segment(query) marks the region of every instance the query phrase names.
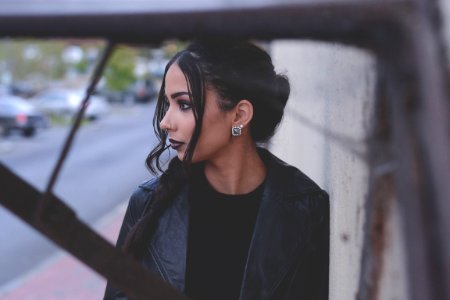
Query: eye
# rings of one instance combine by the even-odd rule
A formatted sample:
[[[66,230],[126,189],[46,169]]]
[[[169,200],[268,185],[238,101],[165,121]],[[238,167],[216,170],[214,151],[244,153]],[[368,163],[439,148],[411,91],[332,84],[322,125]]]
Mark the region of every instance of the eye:
[[[179,109],[182,111],[186,111],[191,109],[192,107],[191,102],[186,100],[178,100]]]

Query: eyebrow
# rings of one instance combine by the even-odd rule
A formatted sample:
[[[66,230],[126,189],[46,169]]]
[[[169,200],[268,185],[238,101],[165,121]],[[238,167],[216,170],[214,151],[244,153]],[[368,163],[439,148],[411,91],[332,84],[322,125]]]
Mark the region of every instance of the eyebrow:
[[[187,92],[177,92],[172,94],[169,96],[173,99],[180,96],[186,95],[190,96],[191,95]]]

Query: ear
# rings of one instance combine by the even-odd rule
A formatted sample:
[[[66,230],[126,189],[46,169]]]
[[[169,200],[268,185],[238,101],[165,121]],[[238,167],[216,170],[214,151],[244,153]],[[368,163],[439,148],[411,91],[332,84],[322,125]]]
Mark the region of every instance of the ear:
[[[235,106],[234,111],[233,125],[243,125],[244,127],[248,125],[252,119],[253,115],[253,106],[249,100],[243,99]]]

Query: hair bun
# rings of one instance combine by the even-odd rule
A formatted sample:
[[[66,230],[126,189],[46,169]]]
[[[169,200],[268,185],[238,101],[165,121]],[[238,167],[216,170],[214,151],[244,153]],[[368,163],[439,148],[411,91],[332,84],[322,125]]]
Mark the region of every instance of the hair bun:
[[[277,75],[276,75],[275,81],[276,89],[276,94],[275,96],[278,102],[279,103],[283,106],[283,110],[286,104],[290,94],[290,85],[288,80],[286,76],[281,74]]]

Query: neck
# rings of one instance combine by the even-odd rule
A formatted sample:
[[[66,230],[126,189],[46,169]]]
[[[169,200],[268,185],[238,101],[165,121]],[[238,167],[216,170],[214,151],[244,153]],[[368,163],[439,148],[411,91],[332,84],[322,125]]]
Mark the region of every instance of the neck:
[[[250,142],[238,144],[226,149],[222,154],[215,158],[205,162],[204,172],[207,179],[214,189],[221,193],[234,195],[239,194],[245,194],[250,192],[257,188],[264,180],[266,175],[266,171],[265,166],[258,153],[255,145],[253,141],[248,141]]]

